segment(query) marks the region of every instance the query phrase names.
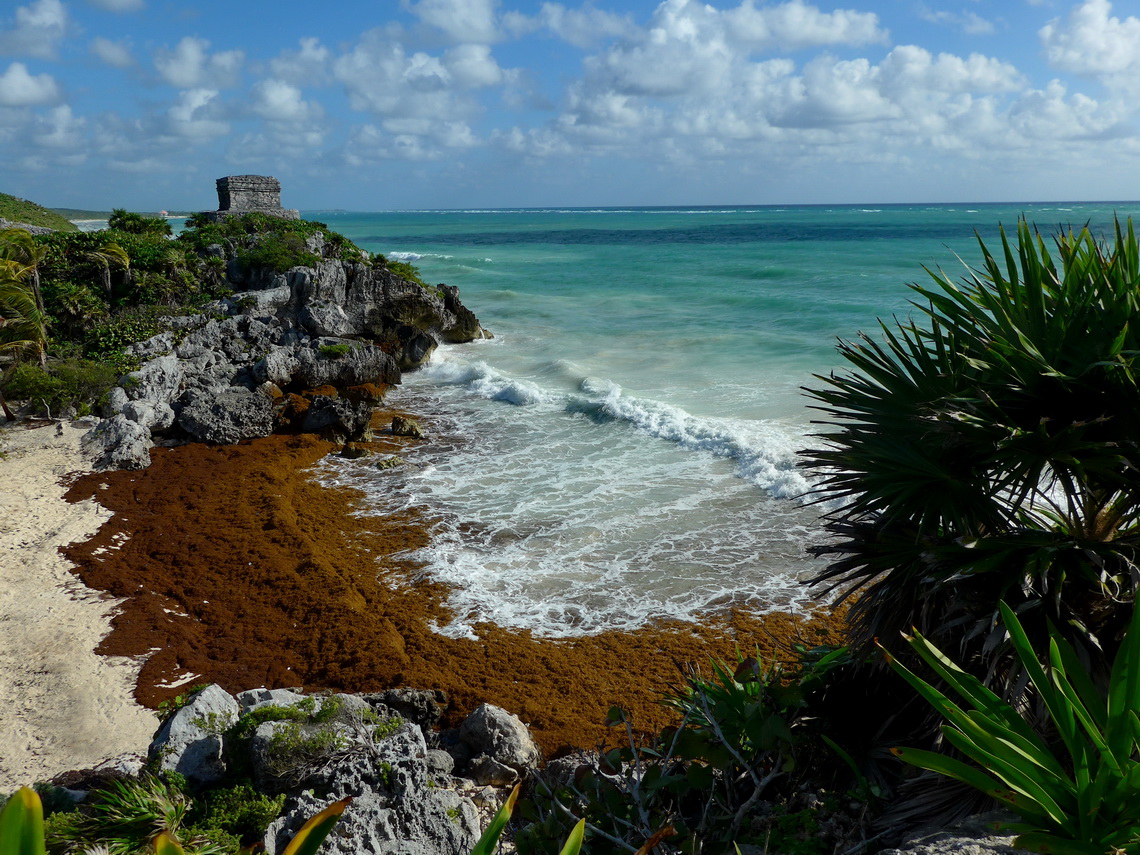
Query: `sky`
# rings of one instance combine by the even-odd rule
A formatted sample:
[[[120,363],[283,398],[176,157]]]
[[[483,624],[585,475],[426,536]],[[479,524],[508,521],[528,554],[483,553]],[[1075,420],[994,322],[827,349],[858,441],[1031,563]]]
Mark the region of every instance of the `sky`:
[[[274,0],[0,0],[0,190],[50,207],[195,210],[216,208],[215,178],[239,174],[273,175],[281,181],[283,205],[304,210],[580,206],[1127,200],[1140,199],[1140,0],[851,0],[845,3],[750,0],[569,0]]]

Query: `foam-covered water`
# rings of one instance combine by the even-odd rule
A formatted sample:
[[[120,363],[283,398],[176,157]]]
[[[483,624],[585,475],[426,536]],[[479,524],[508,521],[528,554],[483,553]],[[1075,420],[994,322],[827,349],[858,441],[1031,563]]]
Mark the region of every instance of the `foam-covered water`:
[[[433,439],[408,453],[409,466],[381,472],[365,463],[328,458],[322,476],[364,489],[377,513],[399,507],[422,507],[435,523],[432,544],[416,554],[428,577],[450,585],[454,617],[440,632],[468,636],[482,620],[556,637],[635,627],[657,619],[693,620],[732,606],[761,610],[796,608],[810,600],[800,581],[819,569],[804,547],[820,537],[817,508],[804,502],[808,484],[795,452],[817,441],[801,386],[820,384],[812,375],[838,370],[834,339],[876,329],[876,318],[909,312],[907,283],[923,279],[922,265],[961,269],[955,255],[976,259],[975,229],[993,241],[999,221],[1011,228],[1022,211],[1048,231],[1056,221],[1103,228],[1129,205],[1066,204],[1062,206],[926,206],[661,209],[411,211],[371,214],[309,213],[373,251],[418,265],[427,280],[455,285],[495,339],[439,349],[428,367],[406,376],[398,402],[433,421]]]

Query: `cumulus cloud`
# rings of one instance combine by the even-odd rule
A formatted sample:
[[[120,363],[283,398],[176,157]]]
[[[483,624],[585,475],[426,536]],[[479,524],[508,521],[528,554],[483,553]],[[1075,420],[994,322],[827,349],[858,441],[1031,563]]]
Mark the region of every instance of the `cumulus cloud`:
[[[323,113],[319,105],[305,101],[299,88],[287,82],[275,79],[260,80],[253,88],[251,111],[256,115],[273,122],[301,123],[320,118]]]
[[[991,21],[980,16],[974,12],[967,10],[957,13],[943,10],[935,11],[925,7],[921,7],[920,14],[923,19],[933,23],[959,30],[970,35],[986,35],[993,34],[996,30],[995,24]]]
[[[59,0],[36,0],[28,5],[16,8],[13,24],[0,29],[0,54],[27,56],[48,59],[56,58],[59,43],[67,32],[69,20],[66,8]]]
[[[745,0],[740,6],[723,14],[727,37],[745,42],[758,51],[794,51],[810,47],[847,45],[854,46],[885,42],[889,34],[880,28],[876,14],[840,9],[827,13],[798,0],[792,0],[779,5],[756,8],[754,0]],[[694,4],[672,0],[671,5],[683,7]]]
[[[115,42],[99,35],[93,39],[90,45],[91,53],[108,65],[119,68],[125,68],[133,66],[135,62],[128,40]]]
[[[615,37],[631,37],[635,31],[635,26],[628,15],[622,16],[591,7],[568,8],[559,3],[545,2],[536,15],[528,15],[514,11],[506,13],[503,17],[504,28],[513,36],[517,38],[542,30],[547,30],[559,38],[574,46],[585,49]]]
[[[402,0],[402,6],[420,19],[424,24],[441,31],[443,35],[455,42],[464,43],[491,43],[499,38],[495,20],[495,11],[499,0],[420,0],[414,3],[409,0]]]
[[[137,11],[145,8],[145,0],[87,0],[90,4],[105,10],[118,13]]]
[[[327,47],[323,46],[316,37],[301,38],[298,50],[283,52],[269,63],[270,72],[275,79],[298,85],[320,85],[328,79],[331,53]]]
[[[219,115],[220,102],[218,101],[219,91],[210,89],[194,88],[180,93],[176,103],[167,110],[166,131],[175,137],[196,139],[220,137],[228,133],[230,127]]]
[[[31,75],[23,63],[13,62],[4,73],[0,75],[0,106],[13,107],[21,107],[45,105],[57,102],[61,96],[60,90],[54,78],[47,74]]]
[[[1112,3],[1107,0],[1086,0],[1071,10],[1066,20],[1055,19],[1038,31],[1047,59],[1055,68],[1080,74],[1098,77],[1110,85],[1136,86],[1135,78],[1140,70],[1140,19],[1132,16],[1122,19],[1111,15]]]
[[[467,44],[458,46],[447,51],[443,57],[443,63],[455,84],[466,89],[471,89],[492,86],[502,82],[505,74],[492,56],[490,47],[486,45]]]
[[[238,82],[240,69],[244,60],[243,52],[236,50],[209,54],[210,43],[204,39],[193,37],[184,37],[173,50],[162,48],[155,51],[154,62],[156,68],[164,81],[181,89],[200,88],[212,88],[219,89],[233,86]]]
[[[49,111],[46,116],[41,117],[33,132],[35,143],[39,146],[66,151],[80,149],[84,143],[86,119],[74,116],[70,105],[60,105]]]

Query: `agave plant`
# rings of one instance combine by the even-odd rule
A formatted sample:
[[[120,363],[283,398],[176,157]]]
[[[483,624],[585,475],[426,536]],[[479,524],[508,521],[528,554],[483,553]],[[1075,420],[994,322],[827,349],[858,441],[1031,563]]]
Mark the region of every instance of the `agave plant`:
[[[1134,610],[1130,626],[1113,665],[1107,691],[1096,688],[1073,648],[1053,631],[1049,643],[1048,668],[1042,667],[1020,622],[1005,602],[1000,604],[1001,615],[1017,656],[1049,714],[1057,739],[1049,742],[1032,729],[1013,708],[971,676],[960,669],[918,632],[907,639],[913,649],[969,707],[964,709],[890,656],[888,661],[947,721],[942,730],[946,741],[977,765],[936,753],[913,749],[895,749],[895,753],[907,762],[954,778],[978,789],[1014,810],[1024,821],[1008,827],[1019,834],[1015,846],[1058,855],[1104,855],[1111,852],[1134,855],[1140,851],[1140,721],[1136,714],[1140,696],[1140,609]]]
[[[1131,220],[1103,247],[1087,230],[1062,232],[1056,239],[1058,266],[1040,234],[1020,221],[1014,246],[1003,232],[996,257],[979,238],[983,264],[957,284],[941,270],[928,270],[933,285],[913,285],[915,318],[882,325],[882,341],[863,335],[838,347],[852,371],[819,378],[826,386],[808,391],[836,431],[824,433],[825,446],[807,452],[804,464],[822,477],[821,497],[837,501],[826,523],[837,539],[816,551],[833,559],[816,581],[858,596],[852,608],[853,641],[865,648],[874,637],[893,640],[912,625],[939,641],[964,640],[973,652],[990,653],[1003,639],[996,607],[1001,598],[1015,605],[1032,637],[1043,640],[1048,618],[1061,626],[1094,664],[1117,640],[1140,582],[1140,361],[1140,253]]]

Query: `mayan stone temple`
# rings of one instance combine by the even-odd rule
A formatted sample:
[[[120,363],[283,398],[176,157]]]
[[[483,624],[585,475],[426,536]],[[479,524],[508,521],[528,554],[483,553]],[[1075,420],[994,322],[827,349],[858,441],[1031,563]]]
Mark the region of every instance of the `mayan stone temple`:
[[[216,221],[231,217],[255,212],[287,219],[299,219],[299,212],[294,209],[285,209],[281,207],[280,196],[281,183],[273,176],[239,175],[220,178],[216,181],[218,197],[218,211],[204,212]]]

